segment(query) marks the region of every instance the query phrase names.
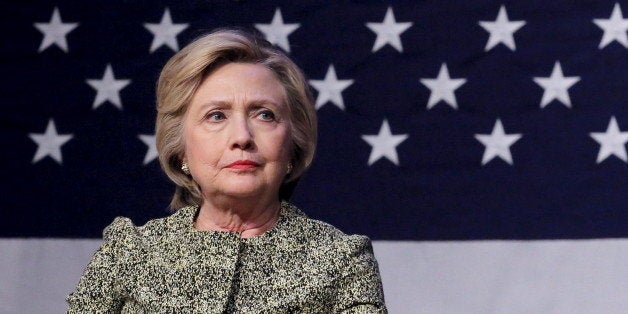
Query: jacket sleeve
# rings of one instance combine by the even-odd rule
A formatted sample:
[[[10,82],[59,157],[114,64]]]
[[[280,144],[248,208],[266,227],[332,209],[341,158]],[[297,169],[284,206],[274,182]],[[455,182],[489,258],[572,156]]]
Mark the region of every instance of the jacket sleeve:
[[[387,313],[384,298],[382,283],[377,262],[374,255],[371,242],[366,236],[350,236],[348,255],[345,269],[338,283],[337,289],[336,301],[334,305],[334,313]]]
[[[96,251],[81,277],[75,291],[69,294],[66,300],[69,305],[67,314],[80,313],[120,313],[123,303],[123,298],[121,286],[122,270],[120,266],[125,254],[128,254],[133,245],[132,238],[132,234],[135,228],[128,218],[117,217],[109,226],[105,228],[103,235],[103,245]]]

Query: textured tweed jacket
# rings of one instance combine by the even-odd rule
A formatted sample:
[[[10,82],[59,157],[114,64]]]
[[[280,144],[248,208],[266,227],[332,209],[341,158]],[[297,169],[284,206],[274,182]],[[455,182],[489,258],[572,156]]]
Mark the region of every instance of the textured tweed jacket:
[[[138,228],[127,218],[118,217],[104,230],[104,244],[94,255],[79,282],[76,290],[68,296],[69,313],[386,313],[380,275],[370,241],[366,236],[346,235],[331,225],[309,218],[293,205],[283,201],[279,220],[273,228],[260,236],[249,238],[240,238],[238,233],[195,230],[193,223],[199,210],[197,206],[185,207],[166,218],[152,220]]]

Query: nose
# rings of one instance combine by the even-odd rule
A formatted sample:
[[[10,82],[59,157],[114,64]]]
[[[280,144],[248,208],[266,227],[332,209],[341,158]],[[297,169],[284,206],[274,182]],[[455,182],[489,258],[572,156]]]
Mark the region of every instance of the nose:
[[[231,132],[230,148],[234,149],[249,150],[253,145],[253,135],[250,127],[248,123],[248,119],[245,117],[234,117],[230,126]]]

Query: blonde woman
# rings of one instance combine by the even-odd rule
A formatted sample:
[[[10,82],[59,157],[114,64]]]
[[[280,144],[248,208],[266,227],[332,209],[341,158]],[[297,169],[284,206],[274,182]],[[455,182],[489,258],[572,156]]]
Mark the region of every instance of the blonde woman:
[[[244,32],[232,30],[219,30],[199,38],[180,51],[165,65],[158,82],[156,132],[160,163],[168,176],[177,186],[171,203],[174,213],[166,218],[152,220],[143,226],[135,226],[129,219],[117,217],[104,231],[104,243],[87,267],[75,291],[68,296],[70,313],[386,313],[378,266],[368,237],[356,235],[346,235],[329,224],[308,218],[302,211],[284,200],[288,190],[311,164],[316,144],[316,114],[303,73],[291,60],[264,40]]]

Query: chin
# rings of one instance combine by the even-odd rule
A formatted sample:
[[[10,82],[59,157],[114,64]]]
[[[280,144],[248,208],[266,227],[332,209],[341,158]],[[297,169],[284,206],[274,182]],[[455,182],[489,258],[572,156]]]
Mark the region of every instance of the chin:
[[[228,184],[224,186],[223,192],[228,195],[245,197],[249,196],[253,196],[263,194],[266,186],[262,184],[257,180],[244,179],[246,180],[234,180]]]

